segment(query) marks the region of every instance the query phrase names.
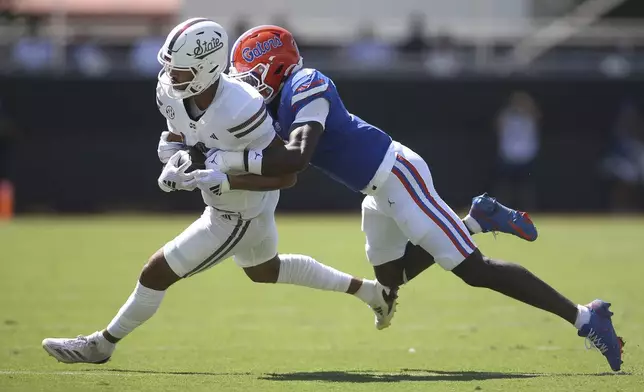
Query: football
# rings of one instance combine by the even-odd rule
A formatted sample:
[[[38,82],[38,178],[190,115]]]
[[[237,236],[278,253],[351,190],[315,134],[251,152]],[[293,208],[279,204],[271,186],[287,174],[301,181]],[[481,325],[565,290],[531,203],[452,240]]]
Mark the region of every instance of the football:
[[[205,169],[205,164],[206,156],[200,151],[194,147],[187,147],[189,149],[183,150],[188,152],[188,154],[182,154],[178,162],[178,166],[180,166],[186,162],[186,159],[190,159],[191,163],[185,173],[189,173],[195,170],[200,170]]]

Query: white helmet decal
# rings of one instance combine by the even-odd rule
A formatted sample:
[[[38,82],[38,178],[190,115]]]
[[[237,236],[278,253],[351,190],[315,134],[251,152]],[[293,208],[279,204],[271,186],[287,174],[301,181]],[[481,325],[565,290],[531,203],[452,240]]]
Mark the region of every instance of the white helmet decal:
[[[200,39],[197,39],[196,44],[197,45],[192,52],[196,59],[202,59],[215,52],[223,48],[225,46],[221,40],[221,34],[215,32],[219,37],[214,37],[209,41],[205,41],[202,43]]]

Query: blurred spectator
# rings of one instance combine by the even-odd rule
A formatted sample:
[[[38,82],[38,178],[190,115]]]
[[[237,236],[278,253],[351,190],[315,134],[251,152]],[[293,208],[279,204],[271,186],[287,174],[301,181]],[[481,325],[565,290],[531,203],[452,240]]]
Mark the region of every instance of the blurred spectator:
[[[76,37],[75,42],[71,48],[71,55],[73,62],[74,69],[86,76],[95,77],[103,76],[110,71],[111,65],[111,61],[104,49],[97,41],[97,39],[85,34],[81,34]]]
[[[644,120],[639,110],[634,104],[628,102],[621,105],[612,133],[613,139],[610,150],[602,163],[603,172],[611,182],[610,197],[610,209],[615,212],[630,212],[640,210],[643,206],[641,194],[644,187]]]
[[[634,50],[633,46],[630,42],[622,41],[617,46],[615,52],[608,55],[600,62],[599,67],[604,74],[609,77],[619,78],[628,76],[632,70],[632,63],[634,55]]]
[[[424,64],[426,68],[433,76],[442,77],[449,77],[454,75],[460,71],[460,64],[456,47],[453,38],[448,35],[439,35],[436,38],[427,56]]]
[[[359,29],[358,38],[346,47],[344,49],[344,57],[353,64],[365,68],[381,68],[390,67],[395,55],[391,45],[376,38],[372,25],[364,25]]]
[[[14,45],[12,49],[12,59],[13,65],[18,71],[31,72],[40,72],[51,69],[54,53],[54,45],[48,37],[39,37],[39,31],[40,27],[38,19],[32,18],[27,21],[27,27],[26,35],[18,40]]]
[[[524,210],[533,210],[535,206],[535,192],[532,172],[540,147],[539,122],[541,114],[533,98],[525,92],[518,91],[512,93],[507,104],[499,113],[496,126],[498,146],[498,167],[496,191],[499,198],[514,206]]]
[[[425,15],[421,13],[415,13],[410,16],[409,27],[409,35],[405,41],[403,41],[399,47],[399,51],[406,57],[420,61],[422,55],[427,51],[428,47],[426,40],[425,33],[426,28]]]
[[[150,25],[150,31],[148,35],[139,39],[133,46],[130,53],[130,64],[133,71],[141,75],[150,76],[156,75],[160,71],[161,66],[157,60],[157,55],[164,42],[166,33],[163,21],[155,19]]]

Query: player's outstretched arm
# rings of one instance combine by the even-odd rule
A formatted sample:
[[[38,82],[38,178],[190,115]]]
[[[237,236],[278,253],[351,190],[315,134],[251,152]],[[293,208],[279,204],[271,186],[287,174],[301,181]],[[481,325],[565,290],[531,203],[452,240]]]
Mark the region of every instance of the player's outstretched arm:
[[[292,174],[300,172],[306,169],[315,151],[318,141],[324,130],[323,126],[318,122],[313,121],[305,123],[293,125],[293,130],[290,134],[289,142],[285,145],[275,145],[268,148],[263,151],[262,166],[262,175],[271,176],[280,176],[286,174]]]
[[[279,175],[289,173],[296,173],[304,170],[309,165],[325,127],[327,117],[329,113],[330,106],[328,98],[316,98],[309,102],[298,108],[295,118],[290,128],[288,143],[284,146],[272,147],[262,153],[261,175]],[[301,94],[308,94],[306,91]]]
[[[321,123],[314,121],[303,123],[293,124],[289,140],[286,144],[277,136],[269,146],[263,150],[227,151],[217,151],[210,158],[214,164],[218,165],[221,171],[227,173],[232,170],[245,172],[256,175],[278,177],[285,175],[295,174],[305,169],[311,160],[321,135],[324,129]]]
[[[329,101],[324,98],[318,98],[301,107],[297,113],[289,131],[289,141],[284,145],[283,139],[276,138],[270,146],[262,151],[253,150],[240,152],[226,152],[216,153],[220,158],[223,173],[231,170],[248,172],[252,174],[270,176],[278,176],[297,173],[304,170],[310,163],[324,130],[324,125],[329,112]]]

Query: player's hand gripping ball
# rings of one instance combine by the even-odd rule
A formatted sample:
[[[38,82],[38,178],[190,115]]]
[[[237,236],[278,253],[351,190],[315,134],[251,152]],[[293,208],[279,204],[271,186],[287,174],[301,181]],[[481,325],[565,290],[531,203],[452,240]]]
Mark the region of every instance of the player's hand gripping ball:
[[[186,160],[190,160],[191,163],[185,172],[186,174],[190,173],[195,170],[202,170],[206,168],[205,162],[206,156],[200,151],[194,147],[187,148],[188,154],[182,154],[179,159],[178,166],[180,166],[186,162]]]
[[[196,184],[191,184],[194,180],[193,176],[185,172],[191,164],[188,151],[180,150],[171,157],[165,165],[157,181],[160,188],[161,189],[166,192],[170,192],[178,190],[186,190],[191,191],[195,189]]]

